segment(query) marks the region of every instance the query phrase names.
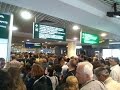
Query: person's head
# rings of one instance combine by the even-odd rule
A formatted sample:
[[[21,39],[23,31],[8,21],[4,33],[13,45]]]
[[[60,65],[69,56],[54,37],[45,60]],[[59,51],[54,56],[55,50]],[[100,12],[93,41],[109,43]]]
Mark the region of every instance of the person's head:
[[[13,54],[11,57],[12,60],[16,60],[16,56]]]
[[[70,76],[68,77],[67,77],[66,81],[66,85],[64,90],[78,90],[79,86],[78,88],[78,81],[76,77],[74,76]]]
[[[40,76],[44,75],[44,71],[43,67],[38,64],[33,64],[31,71],[31,75],[34,76]]]
[[[74,68],[76,68],[77,64],[77,60],[73,59],[70,59],[69,63],[69,67]]]
[[[11,90],[10,87],[10,77],[8,73],[2,70],[0,70],[0,90]]]
[[[87,62],[81,62],[79,63],[78,63],[76,71],[76,76],[79,82],[79,84],[83,84],[87,82],[88,81],[93,79],[93,65],[91,63]]]
[[[20,69],[16,67],[10,67],[8,70],[8,72],[10,75],[11,76],[15,78],[15,79],[20,77]]]
[[[119,59],[115,57],[113,57],[109,59],[109,62],[111,66],[113,66],[119,64]]]
[[[54,67],[50,65],[48,68],[48,74],[49,76],[53,76],[54,72]]]
[[[93,65],[93,69],[97,69],[95,68],[100,67],[103,65],[99,62],[101,61],[95,61],[91,64]]]
[[[16,67],[10,67],[8,70],[8,72],[10,76],[11,81],[10,85],[12,90],[25,90],[25,86],[22,79],[20,75],[20,69]]]
[[[63,57],[59,57],[58,59],[58,63],[59,62],[61,66],[63,66],[65,62]]]
[[[0,58],[0,69],[2,69],[5,65],[5,59],[4,58]]]
[[[97,75],[98,80],[104,82],[109,76],[109,72],[106,68],[102,67],[99,67],[95,69],[95,72],[94,70],[96,77]]]
[[[69,76],[68,78],[67,76],[66,83],[70,86],[77,86],[78,85],[78,81],[76,77],[74,76]]]

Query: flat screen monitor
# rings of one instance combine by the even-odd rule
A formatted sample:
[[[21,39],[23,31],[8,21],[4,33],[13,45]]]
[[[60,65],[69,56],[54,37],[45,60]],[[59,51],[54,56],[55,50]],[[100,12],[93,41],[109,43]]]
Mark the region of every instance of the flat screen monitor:
[[[42,44],[40,43],[35,43],[29,42],[25,42],[25,48],[41,48]]]
[[[55,27],[47,25],[40,24],[38,23],[34,23],[33,26],[34,27],[33,30],[33,38],[38,38],[50,40],[55,40],[62,41],[66,41],[66,30],[63,28]]]

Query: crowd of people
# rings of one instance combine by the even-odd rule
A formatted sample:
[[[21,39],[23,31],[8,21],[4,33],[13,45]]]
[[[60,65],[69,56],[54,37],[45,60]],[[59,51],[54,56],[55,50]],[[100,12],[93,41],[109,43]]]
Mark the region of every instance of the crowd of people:
[[[120,72],[119,59],[115,57],[111,57],[104,60],[105,59],[94,57],[95,58],[89,57],[88,57],[85,55],[78,55],[77,57],[73,57],[69,58],[66,56],[58,56],[51,54],[45,55],[47,54],[39,53],[13,53],[15,54],[11,54],[11,58],[10,62],[5,62],[5,60],[4,58],[0,58],[0,90],[120,90]]]

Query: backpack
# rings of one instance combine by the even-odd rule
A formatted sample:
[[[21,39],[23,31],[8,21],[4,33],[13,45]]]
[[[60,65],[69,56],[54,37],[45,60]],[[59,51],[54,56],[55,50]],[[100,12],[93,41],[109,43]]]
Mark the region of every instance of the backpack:
[[[52,82],[51,82],[50,78],[44,75],[44,76],[41,77],[37,80],[35,82],[33,86],[33,90],[53,90],[52,86]]]

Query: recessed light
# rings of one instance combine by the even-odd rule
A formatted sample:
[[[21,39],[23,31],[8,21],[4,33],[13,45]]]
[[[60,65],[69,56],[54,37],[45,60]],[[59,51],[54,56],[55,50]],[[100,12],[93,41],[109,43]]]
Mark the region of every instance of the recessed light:
[[[108,35],[105,33],[103,33],[99,36],[104,37]]]
[[[28,38],[26,41],[30,41]]]
[[[9,28],[11,29],[10,30],[14,31],[18,30],[18,27],[14,26],[13,26]]]
[[[110,39],[109,41],[112,42],[114,40]]]
[[[76,25],[74,25],[73,28],[73,30],[77,30],[81,28],[80,27]]]
[[[120,18],[120,16],[118,15],[116,15],[113,17]]]
[[[77,40],[79,38],[75,37],[74,36],[73,40]]]
[[[27,20],[31,19],[32,17],[31,13],[27,11],[22,11],[21,13],[21,17]]]

